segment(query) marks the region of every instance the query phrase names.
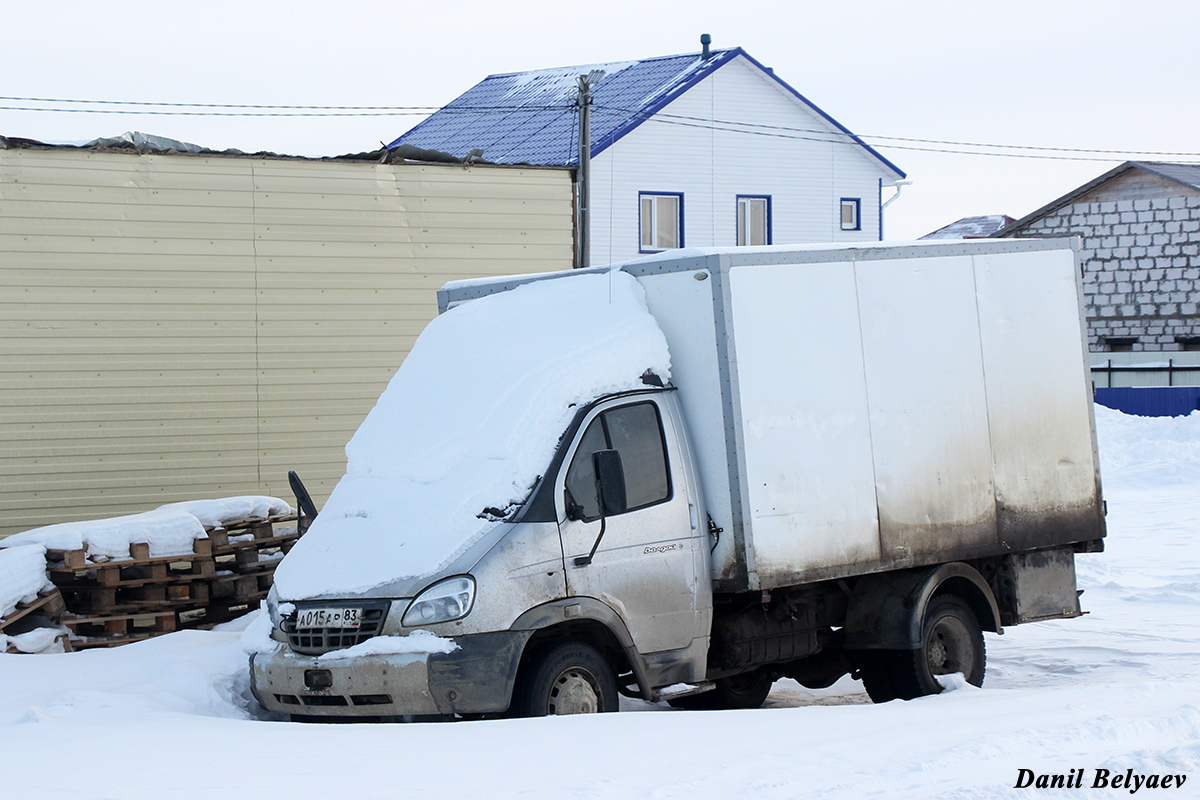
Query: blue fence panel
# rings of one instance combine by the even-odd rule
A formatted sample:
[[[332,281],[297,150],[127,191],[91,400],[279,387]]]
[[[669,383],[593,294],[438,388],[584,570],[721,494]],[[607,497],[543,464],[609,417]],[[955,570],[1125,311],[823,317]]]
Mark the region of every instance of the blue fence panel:
[[[1184,387],[1148,387],[1096,388],[1095,393],[1095,401],[1103,405],[1132,415],[1145,416],[1184,416],[1200,408],[1200,387],[1194,386]]]

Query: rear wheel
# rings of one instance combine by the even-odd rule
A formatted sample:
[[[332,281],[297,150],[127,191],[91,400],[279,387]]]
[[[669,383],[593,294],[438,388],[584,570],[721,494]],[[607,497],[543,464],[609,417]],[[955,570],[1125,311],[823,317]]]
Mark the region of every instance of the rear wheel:
[[[865,652],[860,672],[865,687],[872,700],[877,703],[898,699],[908,699],[940,693],[943,689],[936,676],[962,673],[969,684],[981,687],[985,671],[985,648],[980,624],[968,604],[957,595],[945,594],[932,599],[925,610],[922,628],[922,643],[919,649]]]
[[[568,642],[553,646],[539,654],[528,666],[529,672],[519,689],[513,706],[517,716],[538,716],[585,713],[613,712],[618,710],[618,693],[615,675],[611,667],[596,649],[587,644]]]

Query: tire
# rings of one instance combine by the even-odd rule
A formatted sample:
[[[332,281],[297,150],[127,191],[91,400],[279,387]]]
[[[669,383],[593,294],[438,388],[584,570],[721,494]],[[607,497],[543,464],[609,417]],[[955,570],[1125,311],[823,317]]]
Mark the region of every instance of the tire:
[[[551,647],[537,655],[527,666],[527,680],[521,680],[513,706],[516,716],[527,717],[582,713],[604,713],[617,711],[619,706],[616,678],[612,668],[596,649],[584,643],[566,642]]]
[[[962,673],[970,685],[981,686],[984,678],[986,657],[981,625],[968,604],[956,595],[946,594],[935,597],[928,605],[923,618],[921,647],[915,650],[865,651],[860,671],[864,685],[873,702],[880,703],[895,699],[907,700],[940,693],[943,689],[935,676]]]
[[[668,701],[672,707],[693,710],[726,710],[760,708],[770,692],[773,681],[767,672],[760,670],[726,678],[717,679],[713,690],[697,695],[692,695]]]
[[[894,657],[898,651],[872,650],[859,651],[857,660],[859,675],[872,702],[878,704],[898,699],[897,689],[893,682]]]

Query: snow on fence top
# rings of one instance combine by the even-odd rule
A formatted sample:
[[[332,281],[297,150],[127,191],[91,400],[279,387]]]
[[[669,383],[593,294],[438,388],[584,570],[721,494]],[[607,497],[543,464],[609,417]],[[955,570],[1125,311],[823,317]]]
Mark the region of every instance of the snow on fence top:
[[[666,381],[670,365],[666,340],[647,308],[641,287],[628,273],[573,274],[465,303],[440,316],[428,326],[346,449],[349,466],[319,516],[276,570],[275,584],[282,600],[359,592],[393,581],[432,574],[476,542],[493,523],[479,517],[484,509],[515,510],[526,498],[549,463],[558,441],[579,406],[605,394],[644,387],[640,378],[649,369]]]

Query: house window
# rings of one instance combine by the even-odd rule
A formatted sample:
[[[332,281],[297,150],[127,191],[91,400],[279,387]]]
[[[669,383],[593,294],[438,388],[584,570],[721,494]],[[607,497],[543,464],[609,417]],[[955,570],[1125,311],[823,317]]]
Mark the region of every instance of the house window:
[[[861,198],[841,198],[840,205],[840,228],[844,231],[854,231],[861,230],[861,220],[860,216],[861,204]]]
[[[737,246],[771,244],[771,198],[767,196],[739,196],[737,198]]]
[[[1180,337],[1176,337],[1175,341],[1180,345],[1180,349],[1184,351],[1200,351],[1200,337],[1190,336],[1182,336]]]
[[[1103,341],[1108,352],[1129,352],[1133,351],[1133,346],[1139,340],[1135,337],[1106,337]]]
[[[639,194],[640,206],[640,252],[654,252],[683,247],[683,193],[653,193],[643,192]]]

